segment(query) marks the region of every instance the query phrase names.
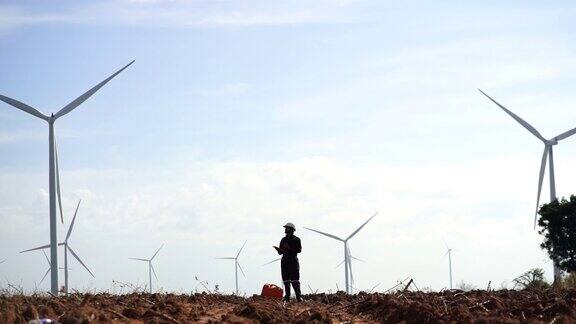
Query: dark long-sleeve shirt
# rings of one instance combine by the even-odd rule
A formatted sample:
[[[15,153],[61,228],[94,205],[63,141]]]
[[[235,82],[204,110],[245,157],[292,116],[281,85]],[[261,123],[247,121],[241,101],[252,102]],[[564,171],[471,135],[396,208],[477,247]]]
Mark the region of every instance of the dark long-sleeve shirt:
[[[301,246],[301,242],[299,238],[293,235],[291,236],[282,238],[282,239],[279,246],[280,250],[277,250],[279,254],[283,255],[283,258],[296,258],[298,253],[301,253],[302,248]]]

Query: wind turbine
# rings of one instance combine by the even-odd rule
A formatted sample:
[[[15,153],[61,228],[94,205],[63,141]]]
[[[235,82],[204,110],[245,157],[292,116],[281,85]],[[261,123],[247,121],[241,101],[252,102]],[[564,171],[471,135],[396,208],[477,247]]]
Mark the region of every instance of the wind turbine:
[[[46,115],[34,108],[17,100],[1,95],[0,100],[14,107],[46,121],[49,127],[49,199],[50,229],[50,244],[51,274],[51,291],[53,295],[58,295],[58,281],[57,234],[56,205],[56,199],[57,197],[62,224],[63,222],[63,217],[62,213],[58,164],[57,149],[54,132],[54,124],[56,120],[70,112],[89,98],[96,92],[113,78],[134,62],[134,60],[71,102],[62,108],[55,114]]]
[[[323,232],[313,229],[305,227],[306,229],[326,236],[342,242],[344,243],[344,252],[345,274],[345,279],[346,291],[349,295],[352,291],[350,284],[349,272],[351,268],[350,261],[350,256],[348,246],[348,241],[353,237],[373,218],[377,215],[377,211],[366,221],[351,234],[345,239],[343,239],[334,235]]]
[[[155,270],[152,264],[153,259],[155,258],[158,253],[162,248],[164,244],[162,244],[160,248],[156,251],[150,259],[136,258],[130,258],[128,259],[143,261],[148,262],[149,280],[149,292],[152,293],[152,273],[153,273],[157,281],[158,279]]]
[[[481,93],[502,109],[531,133],[543,142],[544,146],[544,151],[542,157],[538,185],[536,207],[534,219],[534,230],[536,226],[540,195],[547,161],[548,158],[549,162],[549,174],[550,196],[550,202],[557,200],[556,193],[553,154],[553,146],[558,144],[558,141],[565,139],[575,134],[576,134],[576,128],[574,128],[558,135],[550,139],[546,139],[532,126],[524,120],[497,102],[478,88]],[[559,268],[554,265],[554,283],[561,279],[561,272]]]
[[[68,262],[68,252],[70,252],[75,259],[89,272],[92,277],[95,277],[91,271],[84,263],[75,252],[72,248],[68,242],[72,232],[77,214],[81,201],[79,199],[72,221],[70,225],[64,242],[59,243],[58,246],[63,246],[64,252],[64,263],[65,277],[65,281],[64,292],[67,294],[69,290],[69,278],[68,269],[69,271]],[[19,252],[22,253],[37,250],[43,250],[50,247],[52,245],[46,245],[31,249]]]
[[[239,256],[246,243],[246,240],[235,257],[219,257],[215,259],[221,259],[234,260],[235,264],[235,281],[236,293],[237,297],[239,293],[238,284],[238,270],[239,268],[242,273],[244,277],[246,277],[244,272],[239,262],[238,261]]]

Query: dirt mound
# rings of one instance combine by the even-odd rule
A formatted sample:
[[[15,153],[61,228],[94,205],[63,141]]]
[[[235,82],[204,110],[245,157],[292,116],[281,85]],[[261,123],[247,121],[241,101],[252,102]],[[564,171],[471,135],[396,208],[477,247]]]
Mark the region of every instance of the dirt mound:
[[[481,291],[473,291],[471,292],[455,292],[429,293],[411,292],[391,295],[377,294],[370,295],[356,305],[351,311],[355,313],[369,314],[372,319],[385,322],[430,323],[464,322],[493,323],[544,322],[568,320],[576,323],[576,301],[573,291],[556,292],[504,291],[491,292]]]
[[[246,298],[205,293],[188,295],[135,293],[123,295],[102,294],[73,294],[65,297],[33,296],[0,296],[0,323],[25,323],[34,318],[50,318],[62,323],[203,323],[328,323],[349,322],[374,323],[378,322],[395,323],[451,323],[455,322],[480,323],[576,323],[576,291],[572,290],[549,291],[497,291],[493,292],[479,291],[464,292],[460,291],[447,291],[435,293],[409,292],[390,294],[367,294],[347,295],[343,293],[331,294],[314,294],[305,296],[305,301],[300,303],[285,303],[256,296]]]

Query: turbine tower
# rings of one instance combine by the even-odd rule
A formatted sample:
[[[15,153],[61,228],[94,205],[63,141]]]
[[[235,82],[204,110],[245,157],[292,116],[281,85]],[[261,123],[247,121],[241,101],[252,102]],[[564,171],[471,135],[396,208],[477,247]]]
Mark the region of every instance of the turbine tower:
[[[73,219],[70,225],[64,242],[59,243],[58,246],[62,246],[64,251],[64,260],[65,280],[64,291],[67,295],[69,291],[69,277],[68,270],[69,272],[68,261],[68,252],[70,252],[75,259],[95,278],[94,274],[91,271],[84,263],[75,252],[69,244],[68,241],[71,235],[75,222],[77,214],[81,201],[79,200],[74,214]],[[21,253],[42,249],[43,250],[50,247],[50,244],[31,249],[20,252]]]
[[[452,270],[451,254],[453,250],[450,248],[445,244],[447,250],[444,256],[448,255],[449,267],[449,285],[450,289],[453,289],[453,285]]]
[[[353,237],[373,218],[377,215],[377,211],[366,221],[351,234],[345,239],[343,239],[334,235],[323,232],[313,229],[305,227],[306,229],[326,236],[342,242],[344,243],[344,252],[345,274],[345,281],[346,293],[350,294],[352,291],[350,284],[350,276],[349,271],[351,270],[350,259],[351,257],[349,251],[348,245],[348,241]]]
[[[534,229],[536,228],[536,224],[539,205],[539,202],[541,191],[547,160],[549,160],[549,174],[550,196],[550,202],[557,200],[556,194],[555,179],[553,155],[553,146],[558,144],[558,142],[571,136],[576,133],[576,128],[572,129],[550,139],[546,139],[532,126],[524,120],[497,102],[481,90],[478,89],[481,93],[502,109],[531,133],[543,142],[544,146],[544,151],[542,157],[539,175],[538,187],[535,213],[534,220]],[[559,268],[554,265],[554,283],[561,279],[561,272]]]
[[[136,258],[130,258],[128,259],[143,261],[148,262],[149,282],[149,289],[150,295],[152,292],[152,272],[157,281],[158,279],[155,270],[152,264],[153,260],[164,245],[163,243],[160,248],[156,251],[150,259]]]
[[[242,273],[244,277],[246,277],[244,272],[239,262],[238,261],[239,256],[246,243],[246,240],[235,257],[219,257],[215,259],[221,259],[234,260],[235,264],[235,283],[236,293],[237,297],[239,293],[238,284],[238,270],[239,268]]]
[[[46,121],[49,127],[49,194],[50,236],[51,281],[51,292],[54,296],[58,294],[58,272],[57,241],[56,198],[58,199],[60,213],[62,224],[63,219],[61,203],[59,173],[58,168],[57,149],[54,132],[54,124],[56,120],[70,112],[89,98],[96,92],[113,78],[134,62],[134,60],[65,106],[56,113],[49,116],[32,107],[17,100],[1,95],[0,100],[14,107]]]

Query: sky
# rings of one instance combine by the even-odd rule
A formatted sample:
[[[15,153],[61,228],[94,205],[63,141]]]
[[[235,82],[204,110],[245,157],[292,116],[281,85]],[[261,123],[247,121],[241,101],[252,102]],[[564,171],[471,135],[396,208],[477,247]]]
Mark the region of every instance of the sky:
[[[273,248],[283,236],[282,224],[293,222],[304,247],[300,259],[303,288],[329,292],[344,287],[343,250],[342,243],[303,229],[307,227],[346,237],[376,211],[378,215],[349,242],[352,254],[366,262],[353,262],[356,289],[386,290],[410,275],[419,287],[439,290],[448,286],[447,244],[452,250],[454,283],[466,282],[477,287],[512,287],[512,279],[534,267],[543,268],[550,280],[553,266],[539,245],[542,240],[533,226],[542,143],[476,90],[483,90],[550,138],[576,126],[574,85],[576,80],[576,5],[568,1],[441,1],[278,1],[126,0],[37,2],[8,0],[0,3],[0,94],[20,100],[50,115],[133,59],[134,63],[78,108],[55,122],[65,223],[59,225],[59,239],[65,236],[79,198],[82,202],[70,244],[97,277],[93,278],[72,260],[69,280],[74,289],[123,292],[116,281],[143,287],[147,284],[147,266],[128,257],[149,258],[161,244],[166,244],[154,261],[159,279],[152,284],[163,291],[187,292],[203,290],[196,277],[229,294],[234,288],[234,263],[214,257],[233,256],[246,240],[240,261],[246,274],[238,283],[243,294],[259,293],[264,283],[280,283],[279,263],[261,266],[277,257]],[[22,250],[49,243],[47,123],[0,102],[0,261],[0,288],[15,283],[28,291],[49,289],[49,281],[39,282],[48,267],[41,252],[18,254]],[[564,198],[576,192],[576,135],[554,146],[557,195]],[[542,203],[549,200],[547,175],[542,193]]]

